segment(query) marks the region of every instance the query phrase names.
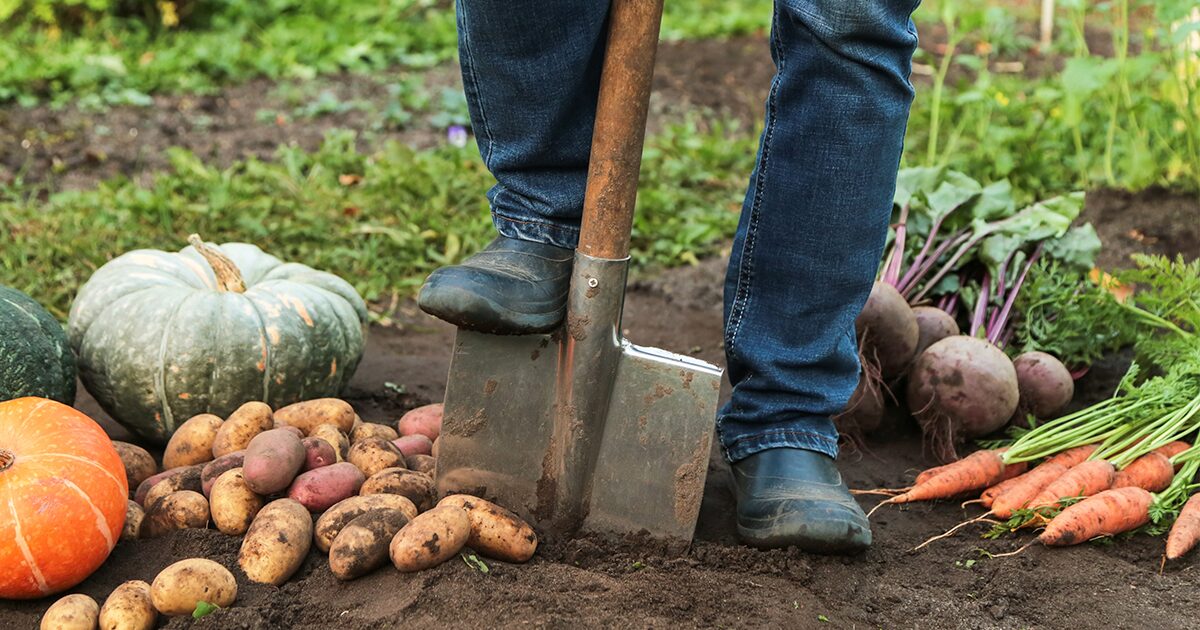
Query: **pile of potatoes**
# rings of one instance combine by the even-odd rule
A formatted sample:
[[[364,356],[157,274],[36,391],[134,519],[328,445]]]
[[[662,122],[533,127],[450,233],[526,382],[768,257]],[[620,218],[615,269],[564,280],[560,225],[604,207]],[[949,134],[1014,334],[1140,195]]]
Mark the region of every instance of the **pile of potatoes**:
[[[440,403],[417,408],[404,415],[395,427],[363,422],[347,402],[330,398],[297,403],[274,411],[262,402],[247,402],[224,420],[211,414],[196,415],[179,427],[164,450],[162,473],[149,453],[133,444],[114,442],[125,466],[133,497],[129,502],[123,539],[153,538],[179,529],[214,527],[224,534],[243,537],[238,564],[251,581],[281,585],[300,568],[312,545],[328,554],[330,567],[337,578],[348,581],[377,569],[389,560],[401,571],[416,571],[438,565],[468,546],[485,556],[511,562],[526,562],[536,550],[537,536],[529,525],[508,510],[473,496],[451,495],[438,502],[433,479],[442,411]]]
[[[89,596],[81,594],[68,595],[53,603],[43,616],[39,626],[43,630],[91,630],[96,629],[149,630],[156,627],[159,615],[177,616],[192,615],[201,602],[223,608],[233,604],[237,595],[236,580],[228,569],[216,562],[201,558],[190,558],[175,563],[162,570],[151,583],[139,580],[130,580],[119,585],[108,597],[102,606]]]

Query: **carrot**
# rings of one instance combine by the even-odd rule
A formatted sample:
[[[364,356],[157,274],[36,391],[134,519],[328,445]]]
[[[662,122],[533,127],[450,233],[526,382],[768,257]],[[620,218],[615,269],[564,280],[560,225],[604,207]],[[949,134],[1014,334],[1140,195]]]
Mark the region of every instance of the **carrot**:
[[[1051,462],[1060,464],[1069,469],[1087,460],[1098,447],[1098,444],[1089,444],[1066,450],[1047,459],[1047,463]]]
[[[1172,560],[1180,558],[1197,545],[1200,541],[1200,494],[1195,494],[1190,497],[1181,510],[1169,533],[1166,548],[1166,558]]]
[[[1162,455],[1168,458],[1171,458],[1191,447],[1189,443],[1182,441],[1174,441],[1158,448],[1154,452]]]
[[[921,472],[916,476],[913,486],[920,485],[926,482],[930,479],[944,471],[948,467],[953,465],[954,463],[932,467]]]
[[[1028,467],[1027,463],[1023,462],[1018,464],[1011,464],[1006,466],[1002,479],[997,483],[984,490],[979,501],[984,507],[989,508],[994,504],[995,497],[1022,483],[1022,479],[1028,471]]]
[[[1136,487],[1152,492],[1160,492],[1169,486],[1175,474],[1174,467],[1169,458],[1158,452],[1154,451],[1140,457],[1116,474],[1111,488]]]
[[[1024,508],[1046,488],[1050,483],[1064,475],[1069,469],[1064,465],[1051,461],[1047,461],[1016,478],[1014,484],[993,498],[991,508],[991,514],[997,518],[1006,519],[1010,518],[1015,510]]]
[[[1089,496],[1111,488],[1116,474],[1114,466],[1106,460],[1089,460],[1071,468],[1044,488],[1028,505],[1034,508],[1058,506],[1059,500],[1066,497]]]
[[[1153,501],[1153,495],[1145,489],[1134,487],[1105,490],[1066,508],[1049,522],[1046,528],[1039,536],[1039,541],[1048,546],[1074,545],[1101,536],[1113,535],[1134,529],[1150,522],[1149,509]]]
[[[871,512],[884,505],[949,498],[993,485],[1003,478],[1006,467],[997,451],[981,450],[945,467],[942,472],[905,492],[880,503]]]

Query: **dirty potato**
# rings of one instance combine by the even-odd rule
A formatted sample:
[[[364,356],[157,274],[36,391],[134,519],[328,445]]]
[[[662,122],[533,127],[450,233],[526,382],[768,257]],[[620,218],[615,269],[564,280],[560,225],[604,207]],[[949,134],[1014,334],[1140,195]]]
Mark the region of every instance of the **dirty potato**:
[[[213,460],[213,445],[218,430],[223,422],[221,418],[211,414],[199,414],[191,418],[178,427],[168,442],[163,455],[163,467],[167,469],[204,463]]]
[[[245,450],[227,453],[204,465],[201,472],[201,479],[202,491],[205,496],[210,496],[212,488],[216,481],[224,472],[236,468],[240,468],[244,466]]]
[[[435,508],[419,515],[397,533],[389,545],[389,552],[393,563],[401,572],[412,572],[434,567],[452,557],[465,546],[471,532],[470,522],[466,510],[451,505]]]
[[[379,438],[391,441],[400,437],[395,430],[388,426],[381,424],[370,422],[364,422],[353,429],[349,435],[349,439],[352,444],[368,438]]]
[[[194,465],[169,470],[149,478],[139,485],[135,498],[145,509],[149,509],[155,501],[171,493],[184,490],[202,492],[202,484],[201,477],[202,465]]]
[[[396,467],[405,467],[404,455],[390,441],[379,438],[368,438],[352,444],[346,460],[359,468],[365,476],[370,477],[384,469]]]
[[[430,455],[435,458],[438,458],[440,437],[434,440],[432,445]]]
[[[406,462],[407,466],[410,470],[428,475],[432,478],[435,474],[436,466],[436,458],[429,455],[422,455],[418,454],[406,456]]]
[[[305,450],[305,463],[301,470],[305,471],[309,471],[336,463],[339,461],[336,450],[326,439],[311,436],[303,439],[302,444]]]
[[[345,434],[332,425],[318,425],[311,433],[309,437],[319,438],[324,440],[333,446],[338,463],[346,459],[350,445],[348,438]]]
[[[356,415],[351,405],[343,400],[332,398],[324,398],[295,403],[277,410],[274,415],[275,426],[293,426],[301,430],[306,436],[310,435],[315,427],[324,424],[332,425],[344,433],[348,434],[352,431]]]
[[[113,440],[113,444],[124,466],[129,488],[132,493],[144,480],[156,474],[158,469],[154,459],[148,451],[141,447],[130,443]]]
[[[186,529],[206,529],[209,518],[209,503],[203,495],[194,491],[185,490],[168,494],[152,504],[146,513],[143,525],[143,536],[149,538],[159,537],[171,531]]]
[[[176,562],[163,569],[152,582],[150,592],[152,603],[159,613],[171,616],[191,615],[201,600],[223,608],[228,607],[237,599],[237,584],[231,572],[223,566],[211,560],[200,558],[191,558]]]
[[[218,458],[229,453],[245,450],[254,436],[274,427],[274,421],[271,407],[264,402],[252,401],[242,405],[231,414],[219,428],[212,446],[212,453],[214,458]]]
[[[121,584],[108,596],[99,612],[99,630],[152,630],[156,625],[158,614],[150,595],[151,585],[141,580],[131,580]]]
[[[285,498],[273,501],[260,510],[247,532],[240,550],[238,563],[251,581],[279,586],[285,582],[299,569],[312,544],[313,538],[313,520],[307,509],[297,501]]]
[[[285,429],[273,429],[259,434],[252,439],[246,450],[243,465],[243,474],[249,487],[258,494],[267,495],[282,491],[290,485],[302,467],[305,461],[305,452],[300,437]]]
[[[218,530],[227,535],[244,535],[264,504],[264,499],[253,491],[246,485],[242,468],[235,468],[222,474],[213,485],[210,501],[211,519]]]
[[[470,495],[459,494],[447,496],[438,503],[439,508],[444,506],[465,509],[472,529],[467,545],[481,554],[489,557],[508,562],[523,563],[530,559],[536,550],[538,541],[536,534],[530,525],[514,513],[496,504]]]
[[[424,455],[430,455],[432,451],[433,443],[428,437],[418,434],[404,436],[391,441],[406,457],[419,454]]]
[[[435,495],[435,491],[432,480],[428,475],[403,468],[387,468],[372,476],[363,483],[360,491],[360,495],[387,494],[396,494],[404,496],[411,500],[421,511],[426,510],[433,506]]]
[[[400,495],[386,494],[351,497],[333,506],[317,519],[314,530],[314,544],[321,552],[328,552],[333,541],[347,523],[371,510],[378,509],[388,509],[401,511],[408,519],[416,518],[418,511],[414,504],[408,499]]]
[[[127,503],[126,520],[120,538],[122,540],[135,540],[139,538],[145,515],[144,511],[141,506],[131,499]]]
[[[40,625],[41,630],[92,630],[96,627],[100,608],[96,601],[87,595],[79,594],[72,594],[61,598],[52,604],[43,615]]]
[[[388,561],[390,542],[399,530],[409,522],[408,517],[398,509],[373,509],[355,518],[343,527],[331,545],[329,552],[329,562],[331,571],[336,578],[343,580],[351,580],[375,570]]]

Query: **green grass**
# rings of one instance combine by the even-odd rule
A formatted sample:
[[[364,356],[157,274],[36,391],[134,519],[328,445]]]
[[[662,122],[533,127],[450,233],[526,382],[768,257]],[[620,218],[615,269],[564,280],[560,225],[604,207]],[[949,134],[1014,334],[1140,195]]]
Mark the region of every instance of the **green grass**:
[[[124,179],[107,182],[92,190],[53,193],[45,200],[34,190],[0,192],[0,282],[28,292],[62,319],[80,285],[106,260],[135,248],[180,249],[189,233],[197,232],[210,241],[249,241],[282,258],[334,272],[351,281],[369,302],[387,302],[393,294],[410,295],[430,270],[473,252],[493,236],[484,193],[493,182],[473,145],[418,151],[393,143],[370,155],[357,152],[351,132],[336,132],[314,154],[284,147],[273,161],[246,160],[221,171],[178,149],[170,153],[172,168],[145,187]],[[733,232],[755,148],[753,133],[720,126],[706,131],[688,125],[671,128],[649,140],[644,161],[639,212],[634,230],[633,256],[638,264],[681,264],[712,253]],[[339,175],[361,175],[359,184],[347,186],[339,182]]]
[[[264,0],[258,2],[212,0],[174,29],[143,19],[100,14],[84,26],[67,29],[51,28],[35,19],[12,19],[0,25],[0,103],[15,101],[25,105],[48,101],[59,105],[72,102],[95,108],[121,104],[147,105],[153,93],[208,92],[219,86],[259,77],[274,79],[305,79],[341,71],[367,73],[400,66],[421,67],[453,59],[456,54],[455,20],[450,2],[441,0]],[[667,3],[663,32],[668,39],[727,36],[759,31],[769,25],[771,0],[698,0]]]

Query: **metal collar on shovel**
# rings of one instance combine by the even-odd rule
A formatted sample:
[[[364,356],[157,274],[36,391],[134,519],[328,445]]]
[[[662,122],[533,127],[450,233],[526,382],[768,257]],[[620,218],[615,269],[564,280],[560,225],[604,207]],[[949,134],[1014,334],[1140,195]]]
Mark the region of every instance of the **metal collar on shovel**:
[[[579,245],[575,257],[565,325],[551,335],[497,336],[458,330],[447,385],[437,472],[438,493],[466,492],[491,499],[554,532],[569,532],[578,529],[624,532],[648,532],[654,536],[691,540],[702,498],[722,372],[716,366],[672,353],[632,345],[621,337],[621,317],[627,273],[630,237],[662,0],[613,0],[611,8],[607,50],[603,67]]]

